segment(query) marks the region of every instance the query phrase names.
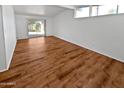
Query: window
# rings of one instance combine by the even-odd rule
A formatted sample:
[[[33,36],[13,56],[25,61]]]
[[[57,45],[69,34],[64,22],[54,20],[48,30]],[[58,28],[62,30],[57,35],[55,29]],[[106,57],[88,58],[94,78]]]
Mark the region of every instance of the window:
[[[90,5],[86,7],[83,7],[76,9],[75,14],[75,18],[88,17],[97,16],[108,15],[113,14],[117,14],[124,13],[124,5]]]
[[[123,5],[118,5],[118,13],[124,13],[124,5],[122,4]]]
[[[28,26],[29,32],[40,32],[41,30],[41,21],[33,21],[29,23]]]
[[[32,20],[28,20],[28,34],[31,35],[44,35],[45,34],[44,27],[44,21]]]
[[[98,15],[103,15],[116,14],[117,12],[117,5],[102,5],[98,7]]]
[[[75,15],[76,18],[85,17],[89,17],[89,7],[83,7],[85,8],[80,8],[76,9],[76,17]]]

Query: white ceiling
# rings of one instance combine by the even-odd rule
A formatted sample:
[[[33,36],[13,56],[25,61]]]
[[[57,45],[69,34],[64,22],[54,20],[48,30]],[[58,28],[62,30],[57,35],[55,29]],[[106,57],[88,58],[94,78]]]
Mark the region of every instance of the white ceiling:
[[[16,14],[26,15],[30,15],[43,16],[50,16],[48,17],[54,16],[58,14],[66,9],[73,9],[84,6],[82,5],[14,5],[14,9]]]
[[[16,14],[28,15],[32,15],[45,16],[54,16],[58,14],[68,8],[64,7],[62,7],[54,5],[15,5],[14,8]]]
[[[90,5],[59,5],[60,7],[64,7],[69,9],[73,9],[83,7],[88,7]]]

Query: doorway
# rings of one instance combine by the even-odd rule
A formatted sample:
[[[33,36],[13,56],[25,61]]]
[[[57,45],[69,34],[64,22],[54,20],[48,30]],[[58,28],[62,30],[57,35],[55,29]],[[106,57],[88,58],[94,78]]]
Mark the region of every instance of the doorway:
[[[28,36],[29,38],[34,37],[45,36],[46,35],[45,26],[45,22],[47,21],[43,20],[39,20],[32,19],[28,20]]]

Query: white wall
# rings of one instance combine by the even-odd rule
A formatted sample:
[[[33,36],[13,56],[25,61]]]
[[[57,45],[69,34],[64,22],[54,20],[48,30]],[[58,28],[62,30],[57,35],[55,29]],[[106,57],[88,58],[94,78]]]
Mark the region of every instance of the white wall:
[[[55,33],[53,34],[58,37],[66,40],[81,46],[95,51],[108,56],[119,60],[124,62],[124,15],[115,15],[105,16],[90,18],[86,18],[74,19],[73,16],[73,11],[69,10],[67,10],[58,15],[54,18],[54,29]]]
[[[28,33],[27,26],[27,19],[42,19],[40,20],[45,19],[46,21],[46,34],[47,36],[52,35],[53,31],[52,33],[53,30],[52,29],[53,25],[52,27],[52,18],[47,17],[33,16],[20,15],[16,15],[16,21],[17,35],[18,40],[19,39],[23,39],[28,38],[28,34],[26,33]]]
[[[6,68],[8,68],[12,59],[13,54],[16,44],[16,33],[15,22],[15,18],[14,11],[12,6],[2,6],[2,10],[3,20],[3,29],[4,33],[5,47],[6,61]]]
[[[4,70],[6,67],[6,63],[5,54],[5,50],[4,37],[3,29],[2,20],[2,6],[0,6],[0,71]]]

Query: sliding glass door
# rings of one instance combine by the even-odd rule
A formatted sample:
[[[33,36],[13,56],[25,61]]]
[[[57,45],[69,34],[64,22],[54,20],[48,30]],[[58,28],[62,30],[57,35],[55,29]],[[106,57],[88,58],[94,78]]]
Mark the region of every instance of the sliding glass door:
[[[32,19],[28,20],[28,36],[31,37],[44,36],[45,36],[45,20],[37,20]]]

